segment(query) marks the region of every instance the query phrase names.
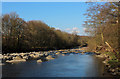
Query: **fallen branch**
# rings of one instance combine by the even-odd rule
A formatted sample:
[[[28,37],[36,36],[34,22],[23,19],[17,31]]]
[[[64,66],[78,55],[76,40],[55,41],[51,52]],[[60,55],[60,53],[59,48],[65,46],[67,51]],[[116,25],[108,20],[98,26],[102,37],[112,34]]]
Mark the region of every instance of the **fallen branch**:
[[[108,47],[112,49],[112,48],[109,43],[105,42]]]
[[[117,58],[118,58],[118,56],[116,52],[110,45],[108,42],[105,42],[106,45],[110,48]]]

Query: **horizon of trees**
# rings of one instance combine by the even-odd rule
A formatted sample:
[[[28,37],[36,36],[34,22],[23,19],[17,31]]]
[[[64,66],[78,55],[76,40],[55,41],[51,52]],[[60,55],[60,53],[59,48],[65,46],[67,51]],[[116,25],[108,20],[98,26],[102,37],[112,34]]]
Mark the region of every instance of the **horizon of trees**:
[[[71,48],[77,46],[83,45],[86,44],[86,40],[82,39],[82,37],[81,37],[75,33],[71,34],[64,32],[60,30],[56,30],[55,28],[51,27],[50,27],[46,24],[41,21],[37,20],[27,21],[27,22],[23,20],[23,19],[19,17],[19,15],[14,12],[13,12],[9,14],[4,14],[2,17],[2,49],[3,53],[18,52],[23,52],[36,51],[52,49],[58,49]]]

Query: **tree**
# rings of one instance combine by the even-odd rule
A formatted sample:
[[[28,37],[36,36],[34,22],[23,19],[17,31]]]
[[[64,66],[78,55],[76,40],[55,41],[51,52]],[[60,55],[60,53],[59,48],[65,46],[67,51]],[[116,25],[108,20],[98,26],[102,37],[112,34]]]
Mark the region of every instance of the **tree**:
[[[48,26],[48,25],[41,21],[37,20],[28,21],[28,22],[25,21],[21,18],[15,13],[9,13],[11,14],[6,14],[2,16],[2,41],[3,53],[6,52],[4,53],[11,52],[22,52],[35,51],[51,49],[69,48],[79,45],[78,43],[78,39],[79,39],[77,34],[69,34],[67,33]]]
[[[95,47],[99,45],[101,46],[105,46],[105,42],[107,42],[116,50],[120,49],[119,48],[118,41],[119,36],[118,32],[120,32],[116,30],[118,30],[119,22],[118,23],[119,18],[118,5],[120,3],[105,3],[99,4],[101,3],[96,3],[96,5],[91,6],[87,11],[86,16],[87,14],[87,21],[85,21],[85,26],[88,30],[89,33],[93,36],[96,42],[94,43],[96,43]]]

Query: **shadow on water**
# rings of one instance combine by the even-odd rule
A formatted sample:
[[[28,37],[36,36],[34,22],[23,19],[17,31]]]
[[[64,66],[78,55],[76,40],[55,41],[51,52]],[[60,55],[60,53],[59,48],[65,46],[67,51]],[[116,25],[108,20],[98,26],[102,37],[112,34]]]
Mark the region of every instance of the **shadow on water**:
[[[48,61],[41,63],[37,63],[36,60],[29,61],[21,63],[15,64],[9,64],[3,65],[2,69],[3,71],[3,77],[99,77],[108,76],[108,77],[111,75],[107,74],[103,75],[104,71],[105,73],[104,64],[103,65],[102,60],[97,58],[93,55],[83,54],[85,55],[77,54],[66,54],[65,56],[59,55],[56,59]]]

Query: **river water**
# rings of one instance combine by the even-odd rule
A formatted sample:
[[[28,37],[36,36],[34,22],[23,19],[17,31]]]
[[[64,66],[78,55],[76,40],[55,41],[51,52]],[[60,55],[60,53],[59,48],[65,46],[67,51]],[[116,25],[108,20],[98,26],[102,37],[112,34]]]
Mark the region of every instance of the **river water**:
[[[14,64],[6,64],[2,66],[2,76],[5,77],[103,77],[105,76],[110,77],[111,75],[107,73],[105,73],[105,71],[104,64],[103,64],[101,59],[96,58],[94,55],[84,54],[85,55],[77,54],[71,54],[67,55],[64,56],[60,55],[59,55],[56,59],[40,63],[37,63],[36,60],[32,60],[25,62]]]

